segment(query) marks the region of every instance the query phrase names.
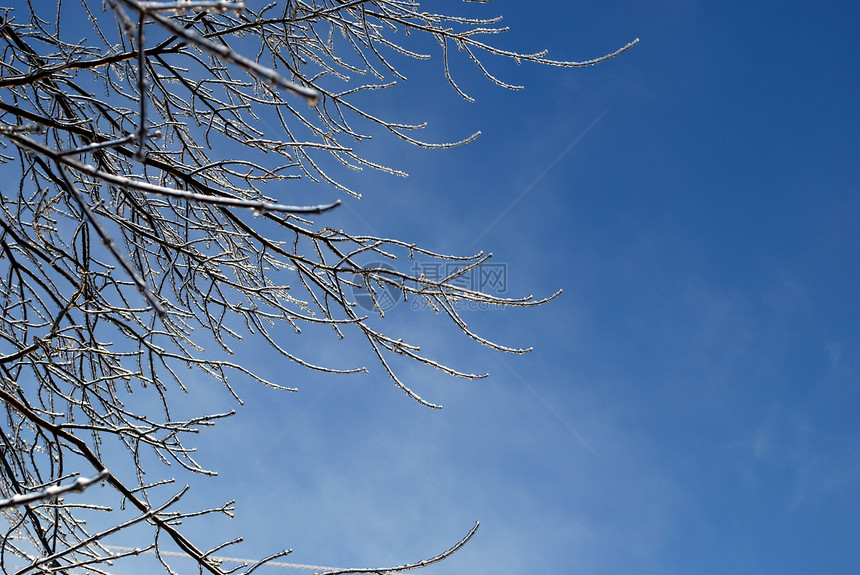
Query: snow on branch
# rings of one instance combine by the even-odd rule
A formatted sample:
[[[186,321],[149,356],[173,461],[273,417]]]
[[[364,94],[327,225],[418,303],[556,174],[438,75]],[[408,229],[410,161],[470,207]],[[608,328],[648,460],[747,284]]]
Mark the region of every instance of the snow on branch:
[[[17,494],[9,498],[0,501],[0,509],[32,504],[36,502],[55,499],[64,494],[69,493],[82,493],[92,485],[108,478],[110,474],[107,470],[103,470],[97,475],[90,478],[79,478],[69,484],[49,487],[43,490],[27,494]]]

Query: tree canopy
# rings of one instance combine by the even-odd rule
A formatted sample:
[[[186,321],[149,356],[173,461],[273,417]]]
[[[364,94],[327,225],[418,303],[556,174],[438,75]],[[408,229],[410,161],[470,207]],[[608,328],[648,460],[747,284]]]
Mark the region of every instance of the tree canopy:
[[[168,494],[164,478],[146,479],[142,463],[152,457],[206,475],[185,438],[230,413],[175,417],[166,390],[184,385],[180,368],[195,368],[228,388],[235,375],[287,390],[229,358],[235,341],[255,337],[277,355],[314,370],[348,374],[366,370],[366,366],[341,365],[337,358],[304,358],[292,352],[279,334],[322,323],[337,337],[361,337],[377,360],[378,370],[415,401],[437,408],[400,378],[388,361],[396,353],[458,378],[480,378],[425,356],[417,346],[379,328],[374,316],[385,315],[379,296],[392,287],[404,299],[420,299],[476,342],[510,354],[529,351],[500,345],[470,330],[455,304],[466,300],[502,306],[532,306],[552,299],[506,298],[465,288],[455,280],[488,260],[484,253],[463,256],[435,253],[405,240],[359,235],[325,226],[325,215],[340,202],[303,204],[291,193],[290,182],[303,179],[358,195],[330,174],[330,165],[403,174],[362,154],[361,143],[382,130],[418,147],[437,148],[466,144],[478,135],[447,143],[424,142],[418,134],[424,124],[401,123],[366,105],[366,95],[404,81],[403,58],[438,58],[450,87],[467,100],[448,63],[455,53],[500,87],[519,89],[494,75],[484,60],[495,57],[562,67],[588,66],[619,54],[635,42],[601,58],[580,62],[551,60],[545,52],[519,53],[496,47],[502,19],[433,14],[414,1],[321,0],[276,2],[257,8],[227,1],[81,0],[0,8],[3,49],[0,73],[0,159],[5,180],[0,211],[0,395],[6,410],[0,429],[2,508],[9,522],[0,554],[0,565],[21,574],[34,570],[110,572],[114,560],[153,549],[170,571],[162,546],[165,535],[204,569],[220,575],[229,571],[183,536],[178,527],[181,518],[231,512],[230,505],[184,514],[171,509],[186,490]],[[138,515],[93,531],[84,519],[108,510],[100,505],[78,506],[69,491],[81,491],[93,483],[109,485]],[[432,278],[370,263],[420,256],[457,265],[448,277]],[[140,522],[153,525],[154,537],[139,549],[119,551],[102,544],[108,535]],[[135,409],[139,396],[155,398],[159,413]],[[436,55],[422,51],[421,37],[436,40]],[[355,292],[364,289],[371,309],[356,305]]]

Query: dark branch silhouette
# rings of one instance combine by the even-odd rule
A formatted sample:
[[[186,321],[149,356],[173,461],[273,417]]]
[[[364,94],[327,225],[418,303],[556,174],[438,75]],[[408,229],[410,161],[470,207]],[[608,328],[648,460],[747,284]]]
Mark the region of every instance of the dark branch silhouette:
[[[424,356],[418,346],[380,331],[381,296],[392,288],[405,300],[421,300],[454,323],[466,337],[509,354],[529,351],[497,344],[470,330],[458,311],[463,302],[512,307],[539,305],[553,298],[506,298],[465,288],[456,280],[487,261],[483,253],[462,257],[436,253],[407,242],[317,226],[308,216],[324,216],[340,202],[298,205],[288,200],[292,181],[303,178],[355,194],[326,171],[329,164],[403,174],[363,156],[359,144],[381,130],[422,148],[453,147],[473,140],[476,134],[457,142],[425,143],[415,134],[424,126],[387,119],[359,103],[365,92],[385,89],[406,78],[394,61],[431,58],[414,47],[415,36],[435,38],[445,79],[466,100],[449,67],[452,47],[491,81],[505,88],[519,88],[495,77],[483,60],[494,57],[565,67],[590,66],[623,52],[635,42],[601,58],[579,62],[550,60],[545,53],[516,53],[488,43],[506,30],[496,18],[480,19],[428,13],[414,0],[318,0],[273,2],[255,11],[241,2],[199,1],[79,0],[75,2],[19,2],[19,8],[0,8],[0,170],[4,178],[0,208],[0,400],[6,408],[0,428],[0,508],[10,523],[0,544],[0,569],[20,575],[34,571],[110,573],[115,561],[153,551],[169,573],[165,537],[208,573],[228,574],[212,553],[195,546],[179,530],[183,518],[232,513],[232,504],[185,513],[176,507],[187,488],[168,494],[170,480],[146,481],[144,461],[153,458],[207,476],[184,440],[230,413],[175,417],[169,397],[173,389],[185,390],[180,368],[199,370],[235,395],[228,379],[236,375],[286,390],[229,358],[231,340],[256,337],[276,354],[311,369],[343,374],[367,371],[363,365],[343,365],[340,358],[310,359],[294,354],[281,334],[310,325],[326,324],[336,337],[362,337],[384,374],[412,399],[435,409],[395,373],[389,358],[399,354],[458,378],[479,378]],[[67,494],[89,487],[86,496],[108,490],[135,515],[91,531],[87,518],[112,512],[110,507]],[[456,271],[440,279],[368,263],[416,256],[456,266]],[[153,529],[152,541],[130,550],[104,544],[106,537],[143,522]],[[391,568],[332,572],[376,573],[412,570],[448,557],[474,535],[474,529],[459,544],[433,559]],[[155,398],[160,411],[135,409],[140,397]],[[372,303],[367,312],[355,303],[355,292],[363,289]],[[245,569],[244,574],[289,552],[284,550]],[[95,478],[71,480],[95,472]]]

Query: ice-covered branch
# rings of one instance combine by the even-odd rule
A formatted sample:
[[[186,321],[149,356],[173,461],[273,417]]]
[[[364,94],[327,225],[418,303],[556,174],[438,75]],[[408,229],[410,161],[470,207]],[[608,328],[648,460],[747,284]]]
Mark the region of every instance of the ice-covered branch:
[[[353,575],[375,573],[381,575],[388,573],[403,572],[425,567],[441,561],[449,557],[463,547],[476,533],[480,523],[477,521],[468,534],[453,546],[447,550],[429,559],[397,566],[378,568],[361,568],[343,569],[323,572],[319,575]]]
[[[360,194],[346,185],[348,174],[369,169],[400,176],[406,174],[377,160],[366,140],[387,136],[407,144],[438,149],[466,144],[478,136],[471,130],[441,142],[419,137],[425,121],[404,121],[374,96],[395,89],[416,71],[403,62],[435,60],[454,93],[470,100],[455,74],[457,57],[499,87],[518,88],[491,70],[498,60],[568,67],[589,66],[616,56],[636,42],[596,59],[551,60],[545,52],[516,52],[500,46],[506,29],[497,17],[466,17],[453,13],[455,3],[430,13],[418,0],[317,0],[259,3],[215,0],[82,0],[75,2],[19,2],[0,10],[0,149],[4,183],[0,209],[0,449],[0,488],[13,496],[0,505],[11,526],[0,552],[0,571],[11,554],[29,564],[24,571],[112,573],[112,562],[152,550],[169,574],[171,553],[183,553],[214,575],[229,575],[212,551],[200,550],[180,530],[180,522],[233,511],[230,504],[179,511],[156,506],[170,480],[145,462],[160,462],[199,475],[215,475],[200,465],[188,438],[234,412],[176,416],[198,406],[194,397],[177,407],[192,390],[185,374],[217,381],[240,404],[235,381],[249,380],[281,390],[295,390],[293,374],[264,378],[236,358],[268,351],[276,359],[332,374],[372,373],[426,407],[439,408],[418,386],[402,377],[406,360],[455,378],[478,379],[486,374],[453,366],[422,351],[420,339],[385,317],[388,304],[424,304],[472,343],[515,354],[528,352],[527,342],[499,343],[468,325],[461,304],[511,308],[544,304],[559,294],[516,297],[463,284],[463,279],[489,263],[489,255],[439,253],[400,239],[330,227],[328,212],[341,203],[330,194]],[[125,518],[111,522],[109,507],[57,496],[82,489],[99,479],[112,489],[118,508],[136,510],[135,522],[150,524],[152,541],[123,553],[108,552],[101,539],[114,528],[87,530],[103,521],[125,530]],[[300,355],[291,337],[357,338],[372,360],[368,367],[311,345]],[[474,530],[451,550],[427,560],[385,569],[329,570],[330,574],[406,571],[443,560],[472,537]],[[94,466],[101,478],[64,484],[82,461]],[[423,258],[445,271],[425,275],[411,266]],[[12,533],[28,538],[28,547],[10,543]],[[250,565],[248,573],[286,551]]]
[[[17,494],[9,498],[0,501],[0,509],[31,504],[36,502],[55,499],[67,493],[82,493],[90,486],[106,479],[109,475],[106,469],[95,476],[90,478],[79,478],[69,484],[50,487],[41,491],[27,494]]]

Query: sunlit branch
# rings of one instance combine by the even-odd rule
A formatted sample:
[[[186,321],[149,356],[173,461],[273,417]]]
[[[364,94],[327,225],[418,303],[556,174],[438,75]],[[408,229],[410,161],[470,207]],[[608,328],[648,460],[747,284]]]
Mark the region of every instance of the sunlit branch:
[[[370,573],[376,573],[382,575],[386,573],[390,573],[403,572],[425,567],[446,559],[463,547],[476,533],[480,523],[476,522],[474,526],[464,538],[447,550],[431,558],[416,562],[396,566],[380,568],[366,568],[344,569],[329,571],[319,574],[322,575],[354,575]]]
[[[53,486],[41,491],[28,494],[17,494],[9,498],[0,501],[0,509],[34,503],[39,501],[55,499],[61,495],[68,493],[83,493],[90,486],[107,478],[109,474],[105,469],[97,475],[91,478],[79,478],[70,484],[59,486]]]
[[[4,179],[0,201],[0,444],[0,510],[9,522],[0,547],[0,571],[109,574],[124,571],[113,563],[151,552],[171,575],[170,559],[178,552],[212,575],[248,574],[287,554],[288,550],[228,571],[215,554],[237,542],[234,538],[205,551],[182,534],[182,522],[233,513],[233,504],[181,510],[159,463],[206,477],[216,474],[198,463],[191,437],[234,412],[184,414],[199,407],[186,374],[216,382],[241,405],[239,381],[295,392],[295,372],[279,366],[274,377],[264,377],[237,357],[266,348],[268,359],[336,375],[370,372],[428,408],[441,407],[423,396],[422,384],[401,377],[405,360],[453,378],[480,379],[487,374],[454,366],[422,351],[422,337],[386,317],[386,296],[424,304],[472,343],[507,353],[522,354],[531,348],[502,344],[475,332],[462,311],[464,303],[507,308],[541,305],[560,295],[511,297],[462,285],[462,280],[489,264],[489,254],[457,255],[428,249],[409,241],[332,228],[328,213],[340,204],[330,193],[358,194],[342,174],[370,169],[401,177],[407,174],[378,160],[364,143],[380,135],[425,148],[448,148],[472,142],[481,132],[436,142],[420,136],[427,122],[392,117],[396,112],[373,102],[381,90],[396,90],[414,71],[404,60],[436,60],[453,92],[470,100],[456,71],[456,58],[502,88],[520,88],[492,71],[498,59],[565,67],[589,66],[617,56],[637,41],[604,56],[580,61],[550,60],[545,52],[522,53],[500,47],[506,30],[498,16],[474,17],[429,12],[416,0],[306,0],[263,4],[221,0],[78,0],[74,2],[25,2],[0,10],[0,152]],[[293,336],[357,339],[371,362],[366,366],[322,345],[297,350]],[[138,548],[109,550],[102,538],[146,523],[152,537]],[[443,560],[473,537],[474,529],[452,549],[426,561],[379,569],[328,570],[328,574],[405,572]],[[426,277],[412,266],[417,258],[445,267],[438,277]],[[96,478],[72,480],[83,462],[97,470]],[[98,481],[109,488],[63,498]],[[136,515],[117,520],[109,514],[127,507]],[[10,556],[26,566],[10,568]]]

